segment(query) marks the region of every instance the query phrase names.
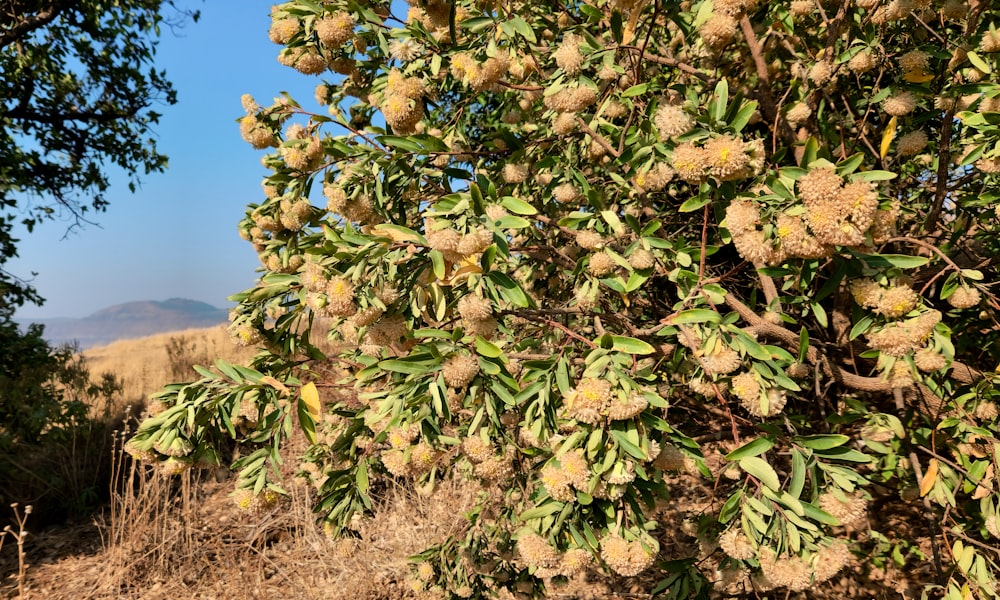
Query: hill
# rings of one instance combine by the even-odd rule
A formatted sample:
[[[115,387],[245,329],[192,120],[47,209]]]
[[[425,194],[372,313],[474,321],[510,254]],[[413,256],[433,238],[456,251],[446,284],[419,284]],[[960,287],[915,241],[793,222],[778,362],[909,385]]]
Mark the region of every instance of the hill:
[[[138,301],[119,304],[102,309],[84,318],[61,318],[24,320],[23,325],[33,322],[45,325],[45,338],[53,344],[71,343],[75,340],[85,349],[124,339],[129,339],[180,330],[210,327],[227,321],[227,310],[215,307],[203,302],[179,298],[175,298],[164,301]]]

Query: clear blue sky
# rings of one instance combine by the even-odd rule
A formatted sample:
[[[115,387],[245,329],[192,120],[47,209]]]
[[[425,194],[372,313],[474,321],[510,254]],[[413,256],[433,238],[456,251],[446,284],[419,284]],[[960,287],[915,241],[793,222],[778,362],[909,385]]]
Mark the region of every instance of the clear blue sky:
[[[160,151],[170,156],[167,172],[146,176],[135,194],[130,193],[123,177],[108,195],[111,204],[106,213],[95,215],[100,227],[89,226],[64,238],[67,222],[46,222],[33,233],[20,235],[19,258],[8,263],[8,270],[22,278],[38,272],[32,282],[47,301],[42,307],[26,306],[15,315],[20,318],[83,317],[109,305],[136,300],[163,300],[173,297],[191,298],[221,307],[230,306],[225,297],[254,285],[258,261],[251,245],[239,238],[236,227],[248,203],[262,201],[261,179],[266,173],[259,160],[264,153],[256,151],[241,139],[236,119],[243,115],[240,96],[250,92],[262,106],[269,104],[280,91],[288,91],[306,108],[316,108],[312,93],[320,78],[304,76],[276,62],[279,47],[268,40],[270,2],[255,0],[180,0],[179,6],[201,10],[201,20],[174,33],[165,28],[157,54],[158,65],[166,70],[178,93],[178,104],[156,108],[164,115],[155,130]]]

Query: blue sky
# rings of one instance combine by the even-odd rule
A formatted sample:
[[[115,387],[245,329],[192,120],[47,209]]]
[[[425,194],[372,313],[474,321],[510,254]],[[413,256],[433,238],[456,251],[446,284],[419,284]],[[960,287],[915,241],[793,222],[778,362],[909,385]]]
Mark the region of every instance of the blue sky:
[[[259,161],[263,153],[254,150],[241,139],[236,119],[243,115],[240,99],[247,92],[265,106],[281,91],[289,91],[306,109],[314,108],[313,91],[320,78],[304,76],[277,63],[278,48],[268,38],[270,2],[254,0],[182,0],[178,5],[202,11],[200,21],[172,34],[166,27],[157,54],[158,66],[165,68],[178,93],[177,105],[156,107],[164,115],[155,130],[159,150],[170,157],[167,172],[146,176],[135,194],[130,193],[123,176],[110,191],[108,211],[95,217],[100,227],[90,226],[66,235],[67,222],[51,222],[20,236],[19,257],[7,265],[10,272],[25,278],[36,272],[33,283],[47,302],[41,307],[28,305],[16,313],[19,318],[83,317],[107,306],[132,300],[162,300],[180,296],[228,308],[227,296],[254,285],[258,261],[251,245],[239,238],[236,227],[247,204],[263,199],[260,182],[266,172]]]

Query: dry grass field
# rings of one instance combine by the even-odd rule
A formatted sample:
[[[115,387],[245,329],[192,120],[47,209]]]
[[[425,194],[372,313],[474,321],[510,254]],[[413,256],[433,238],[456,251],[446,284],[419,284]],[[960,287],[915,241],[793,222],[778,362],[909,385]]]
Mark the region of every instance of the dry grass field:
[[[83,354],[93,376],[106,372],[114,374],[123,384],[118,406],[114,406],[112,412],[126,405],[141,406],[148,395],[168,383],[190,380],[199,377],[192,369],[193,364],[211,365],[217,357],[232,363],[244,363],[253,356],[255,349],[233,345],[224,325],[209,328],[184,330],[135,339],[121,340],[108,345],[87,349]]]

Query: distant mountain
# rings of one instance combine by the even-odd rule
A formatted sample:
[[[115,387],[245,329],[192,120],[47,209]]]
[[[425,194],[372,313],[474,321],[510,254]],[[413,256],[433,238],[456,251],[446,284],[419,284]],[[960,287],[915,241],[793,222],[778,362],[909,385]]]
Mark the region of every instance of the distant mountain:
[[[75,341],[85,348],[107,344],[117,340],[142,337],[159,333],[195,328],[203,328],[226,322],[228,318],[228,311],[202,302],[178,298],[163,301],[137,301],[110,306],[81,319],[69,318],[35,319],[19,320],[25,327],[30,323],[42,323],[45,327],[44,338],[55,345]]]

